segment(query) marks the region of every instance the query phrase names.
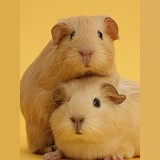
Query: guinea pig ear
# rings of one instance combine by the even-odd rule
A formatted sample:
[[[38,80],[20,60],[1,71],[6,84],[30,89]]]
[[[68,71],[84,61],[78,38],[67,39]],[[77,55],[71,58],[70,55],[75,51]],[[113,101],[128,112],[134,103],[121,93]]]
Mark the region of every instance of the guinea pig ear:
[[[106,83],[104,83],[101,87],[102,91],[103,89],[103,94],[104,94],[106,98],[113,102],[117,104],[120,104],[125,101],[126,97],[125,95],[119,94],[115,87],[113,85]]]
[[[71,31],[70,27],[66,24],[64,23],[59,23],[55,25],[51,30],[51,31],[53,42],[54,45],[58,45],[66,35],[68,35]]]
[[[112,18],[108,17],[106,19],[105,17],[104,23],[105,21],[105,26],[107,34],[108,34],[113,41],[119,39],[118,32],[118,25],[117,24]]]
[[[63,84],[59,86],[54,90],[53,95],[53,99],[56,105],[59,106],[63,104],[63,102],[65,102],[67,98],[67,92],[65,87]]]

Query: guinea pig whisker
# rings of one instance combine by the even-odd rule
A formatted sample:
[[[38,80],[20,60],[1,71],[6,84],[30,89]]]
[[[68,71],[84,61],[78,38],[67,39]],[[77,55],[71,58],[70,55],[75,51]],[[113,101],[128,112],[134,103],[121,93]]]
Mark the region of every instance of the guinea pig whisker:
[[[59,64],[63,64],[65,61],[64,60],[65,58],[67,62],[68,61],[70,57],[66,55],[61,55],[60,57],[58,53],[54,58],[49,60],[49,62],[53,68],[55,66],[55,67],[59,65]],[[46,64],[49,65],[47,64],[48,62],[47,60]],[[54,63],[55,65],[53,65]],[[45,67],[45,66],[44,65],[44,67]],[[47,66],[46,65],[46,67],[47,67]]]
[[[55,138],[59,136],[62,132],[66,132],[67,130],[63,128],[59,129],[54,130],[54,134],[53,132],[54,138]]]
[[[52,64],[49,60],[50,64],[50,67],[54,68],[58,66],[61,66],[61,69],[59,70],[57,67],[57,71],[61,71],[59,72],[59,74],[57,73],[59,76],[56,77],[62,76],[61,70],[62,71],[67,69],[68,73],[69,74],[71,70],[72,67],[75,67],[75,62],[74,58],[77,57],[73,55],[72,57],[67,55],[63,55],[65,56],[61,56],[60,59],[57,55],[58,58],[55,57],[53,62],[52,60]],[[46,63],[47,65],[44,65],[43,69],[42,69],[44,73],[48,71],[48,64],[47,64],[48,62]],[[56,65],[53,65],[54,64]]]
[[[63,126],[59,126],[61,125],[57,126],[56,126],[53,132],[54,134],[54,136],[59,135],[59,133],[66,131],[68,130],[65,128],[68,128],[70,125],[65,126],[65,127]]]
[[[77,57],[76,54],[72,54],[68,55],[66,54],[59,56],[59,54],[57,54],[57,55],[52,62],[59,60],[59,61],[63,63],[64,62],[63,59],[66,59],[67,61],[75,57]],[[72,57],[71,58],[71,56],[72,56]],[[57,66],[57,63],[56,64]]]
[[[106,69],[103,65],[99,65],[102,67],[97,68],[97,70],[100,76],[101,75],[105,75],[106,73]],[[95,63],[95,65],[96,65],[96,64]]]
[[[94,137],[97,137],[97,133],[99,136],[103,136],[104,137],[104,135],[101,132],[98,132],[97,130],[94,129],[94,130],[92,128],[87,128],[86,134],[88,135],[89,139],[91,138],[91,139],[95,139]],[[92,137],[93,137],[93,138]]]
[[[67,66],[67,64],[62,68],[60,69],[65,70],[65,75],[62,76],[68,77],[69,75],[70,73],[71,75],[72,69],[73,68],[75,67],[75,64],[71,63],[73,64],[68,64]]]

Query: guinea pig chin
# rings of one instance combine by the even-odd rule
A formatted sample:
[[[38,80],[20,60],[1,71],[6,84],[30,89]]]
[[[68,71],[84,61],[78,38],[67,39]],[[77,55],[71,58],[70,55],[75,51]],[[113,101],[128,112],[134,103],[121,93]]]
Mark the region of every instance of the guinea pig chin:
[[[95,75],[95,73],[90,70],[86,70],[84,73],[84,76],[87,77]]]
[[[84,77],[88,77],[96,75],[99,75],[94,72],[90,70],[86,69],[87,70],[82,70],[73,78],[78,79],[80,79]]]

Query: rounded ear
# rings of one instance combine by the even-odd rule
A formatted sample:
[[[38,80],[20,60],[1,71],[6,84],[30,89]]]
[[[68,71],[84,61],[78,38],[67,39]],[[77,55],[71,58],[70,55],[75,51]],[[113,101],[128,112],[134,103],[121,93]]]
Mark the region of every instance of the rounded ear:
[[[105,84],[102,84],[101,88],[103,92],[103,93],[107,99],[108,99],[113,102],[117,104],[119,104],[125,101],[126,97],[125,95],[119,94],[115,87],[112,85],[107,83],[103,83]]]
[[[117,24],[112,18],[108,17],[107,18],[106,17],[104,21],[106,30],[107,33],[113,41],[119,39],[118,32],[118,25]]]
[[[65,102],[68,97],[67,92],[66,85],[62,84],[56,88],[53,93],[53,99],[56,105],[59,106],[63,104],[63,102]]]
[[[71,29],[67,24],[63,23],[59,23],[55,25],[51,30],[51,31],[53,42],[54,45],[58,45],[66,35],[70,34],[71,30]]]

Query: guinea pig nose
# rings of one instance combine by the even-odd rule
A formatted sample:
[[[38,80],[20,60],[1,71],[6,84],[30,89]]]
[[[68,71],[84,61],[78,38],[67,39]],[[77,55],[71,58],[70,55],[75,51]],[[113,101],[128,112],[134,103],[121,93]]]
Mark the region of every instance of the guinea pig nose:
[[[93,54],[93,51],[91,50],[83,50],[79,51],[79,52],[82,57],[87,57],[91,58]]]
[[[72,117],[71,120],[74,124],[75,123],[82,124],[84,122],[84,118],[80,117]]]

